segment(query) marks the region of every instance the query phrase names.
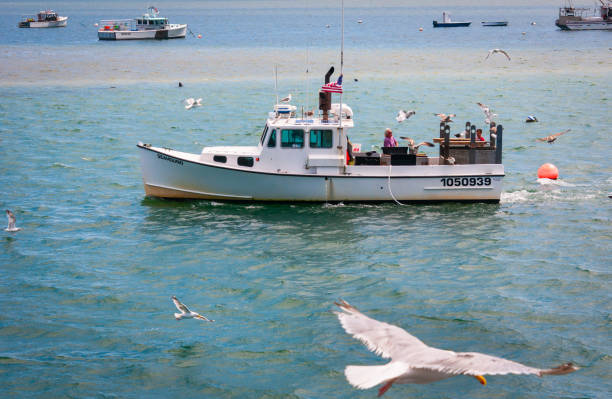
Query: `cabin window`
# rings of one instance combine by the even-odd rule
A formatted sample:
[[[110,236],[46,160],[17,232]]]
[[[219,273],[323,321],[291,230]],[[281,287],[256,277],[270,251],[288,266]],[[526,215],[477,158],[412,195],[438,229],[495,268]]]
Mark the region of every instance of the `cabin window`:
[[[267,130],[268,132],[268,128],[267,124],[264,128],[263,132],[261,136],[260,143],[263,145],[265,141]]]
[[[281,132],[281,147],[286,148],[302,148],[304,145],[304,131],[300,129],[282,129]]]
[[[254,161],[253,157],[238,157],[237,159],[237,163],[238,165],[243,166],[252,167],[254,163]]]
[[[310,148],[332,148],[333,139],[333,135],[332,130],[310,130]]]
[[[270,147],[276,147],[276,130],[272,130],[272,131],[268,140],[268,142],[267,146]]]
[[[227,162],[227,158],[226,156],[218,155],[214,155],[213,160],[216,162],[225,163]]]

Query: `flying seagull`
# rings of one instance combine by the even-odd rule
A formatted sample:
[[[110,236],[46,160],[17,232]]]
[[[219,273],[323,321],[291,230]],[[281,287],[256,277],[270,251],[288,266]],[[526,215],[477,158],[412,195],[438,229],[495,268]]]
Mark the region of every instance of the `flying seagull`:
[[[172,300],[177,308],[181,313],[174,313],[175,318],[178,322],[182,319],[195,318],[206,321],[210,322],[214,322],[214,320],[206,318],[198,313],[190,311],[187,306],[182,303],[178,300],[176,296],[172,296]]]
[[[562,135],[572,130],[570,129],[568,129],[561,132],[551,135],[541,138],[537,138],[538,141],[547,142],[551,144],[554,143],[557,138]]]
[[[456,352],[434,348],[429,346],[399,327],[367,317],[345,301],[341,300],[335,303],[344,312],[336,312],[342,326],[346,332],[364,343],[368,349],[385,358],[391,358],[390,362],[384,365],[370,366],[346,366],[345,375],[350,384],[360,389],[368,389],[380,384],[385,384],[379,389],[378,396],[382,395],[394,384],[416,383],[421,384],[434,382],[458,375],[467,375],[476,378],[481,384],[486,385],[486,381],[483,375],[531,374],[539,376],[568,374],[579,369],[570,363],[551,369],[533,368],[510,360],[475,352]]]
[[[7,227],[4,231],[11,232],[16,232],[22,229],[17,227],[16,226],[16,219],[14,215],[10,210],[6,210],[7,220],[8,218],[8,223]]]
[[[457,115],[455,114],[451,114],[447,115],[443,113],[434,113],[434,115],[439,117],[441,122],[446,122],[444,123],[453,122],[451,118],[455,117]]]
[[[481,109],[485,115],[485,121],[483,121],[487,124],[490,124],[497,115],[497,114],[492,113],[489,107],[489,106],[486,105],[479,102],[477,103],[476,103]]]
[[[194,108],[192,107],[197,107],[202,106],[202,98],[198,98],[196,101],[194,98],[188,98],[184,100],[185,108],[186,109],[188,110]]]
[[[414,153],[418,152],[419,147],[423,145],[430,146],[428,147],[432,147],[436,146],[433,143],[425,141],[420,143],[416,145],[413,139],[409,137],[401,136],[400,135],[400,139],[408,141],[410,153]]]
[[[403,110],[399,110],[396,119],[398,123],[400,123],[407,119],[416,114],[417,113],[413,110],[407,111]]]
[[[492,54],[499,53],[503,54],[504,55],[509,59],[507,60],[511,60],[511,59],[508,53],[502,49],[496,48],[497,49],[492,49],[490,50],[485,58],[485,60],[489,58]]]
[[[290,93],[288,96],[280,100],[281,103],[289,103],[291,101],[292,97],[292,96]]]

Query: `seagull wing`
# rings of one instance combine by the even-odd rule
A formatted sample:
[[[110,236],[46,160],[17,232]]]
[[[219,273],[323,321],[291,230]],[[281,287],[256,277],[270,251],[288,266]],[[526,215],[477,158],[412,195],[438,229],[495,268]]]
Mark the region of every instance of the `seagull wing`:
[[[396,118],[397,122],[401,122],[405,120],[407,116],[406,112],[402,110],[400,110],[397,115]]]
[[[389,358],[397,356],[407,352],[414,352],[426,350],[428,346],[418,339],[399,327],[372,319],[359,312],[356,308],[346,302],[341,300],[335,304],[344,312],[336,312],[338,316],[340,323],[347,333],[358,339],[368,347],[368,349],[385,358]]]
[[[404,136],[400,136],[400,139],[408,141],[408,142],[410,146],[414,146],[414,140],[412,138]]]
[[[551,137],[549,136],[542,138],[538,138],[535,140],[546,142],[544,141],[548,141],[548,137]]]
[[[183,313],[191,313],[187,306],[178,300],[176,296],[172,296],[172,300],[179,311]]]
[[[422,142],[415,146],[417,147],[417,148],[421,146],[421,145],[425,145],[430,147],[434,147],[435,145],[433,143],[425,141],[426,142]]]
[[[572,129],[567,129],[567,130],[551,135],[551,137],[558,137],[570,131]]]
[[[429,348],[408,359],[400,359],[409,362],[412,367],[429,369],[449,374],[460,375],[495,375],[518,374],[529,374],[542,375],[543,370],[527,366],[520,363],[497,357],[475,352],[463,352],[459,353],[432,348]]]
[[[505,55],[508,59],[508,60],[512,60],[511,59],[509,55],[506,51],[500,49],[497,51]]]
[[[204,316],[203,316],[199,314],[195,315],[197,316],[193,316],[197,319],[198,319],[210,322],[214,322],[214,320],[209,319]]]
[[[198,106],[201,106],[202,105],[201,101],[202,103],[202,98],[198,98],[195,102]]]
[[[489,51],[486,57],[485,58],[486,61],[491,55],[492,53],[493,55],[494,50],[489,50]]]
[[[9,210],[6,211],[9,225],[13,225],[14,226],[16,222],[16,219],[13,213]]]

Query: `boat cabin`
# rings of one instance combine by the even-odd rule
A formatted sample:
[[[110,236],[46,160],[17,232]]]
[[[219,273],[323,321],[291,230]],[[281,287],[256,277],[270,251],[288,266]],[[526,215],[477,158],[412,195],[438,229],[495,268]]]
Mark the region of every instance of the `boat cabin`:
[[[40,11],[37,15],[38,22],[57,21],[58,17],[57,13],[51,10],[48,10],[44,11]]]

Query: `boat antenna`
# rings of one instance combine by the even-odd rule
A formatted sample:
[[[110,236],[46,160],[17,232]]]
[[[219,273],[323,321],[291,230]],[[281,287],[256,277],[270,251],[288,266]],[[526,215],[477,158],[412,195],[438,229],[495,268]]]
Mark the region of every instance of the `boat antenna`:
[[[274,90],[275,88],[276,103],[274,104],[278,104],[279,102],[277,87],[278,76],[277,71],[278,68],[276,67],[279,65],[275,64],[274,66],[275,80]]]
[[[341,51],[340,58],[341,56],[340,63],[340,77],[343,78],[343,57],[344,35],[344,0],[341,0]],[[340,131],[342,131],[342,117],[343,101],[342,103],[343,89],[340,93],[339,118],[340,123],[339,126]]]

